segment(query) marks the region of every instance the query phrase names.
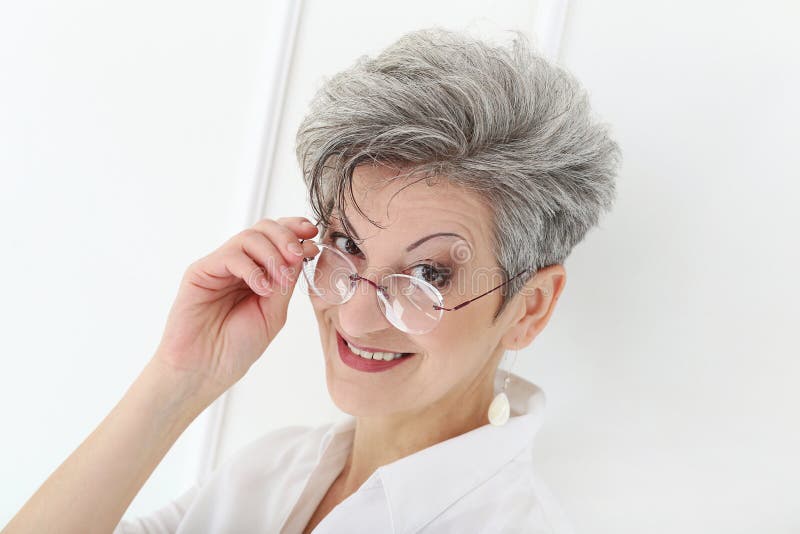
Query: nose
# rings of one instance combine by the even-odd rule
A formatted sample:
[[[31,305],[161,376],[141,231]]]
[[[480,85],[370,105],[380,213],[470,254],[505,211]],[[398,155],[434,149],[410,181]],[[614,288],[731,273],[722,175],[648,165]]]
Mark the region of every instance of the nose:
[[[367,278],[355,274],[350,277],[356,282],[355,291],[349,300],[338,307],[339,319],[339,324],[344,332],[355,338],[368,337],[371,333],[384,330],[388,327],[393,327],[383,313],[378,302],[376,291],[383,290],[380,285]]]

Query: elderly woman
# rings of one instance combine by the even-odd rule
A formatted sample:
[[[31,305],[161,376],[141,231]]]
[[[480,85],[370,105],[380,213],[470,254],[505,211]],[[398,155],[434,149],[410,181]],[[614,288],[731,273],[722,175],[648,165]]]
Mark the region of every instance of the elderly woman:
[[[546,325],[567,280],[562,262],[612,204],[619,150],[604,126],[592,119],[586,93],[571,75],[533,53],[521,33],[509,48],[497,47],[440,28],[409,33],[374,58],[364,57],[323,85],[298,131],[296,147],[317,224],[300,217],[264,219],[188,267],[154,357],[111,413],[31,498],[3,532],[206,532],[369,533],[464,532],[568,532],[570,525],[532,467],[532,440],[541,422],[544,394],[536,385],[499,366],[505,353],[529,346]],[[347,418],[317,427],[293,426],[272,431],[246,446],[201,482],[149,517],[119,521],[122,514],[171,445],[197,415],[246,373],[285,324],[289,298],[301,276],[317,318],[329,394]]]

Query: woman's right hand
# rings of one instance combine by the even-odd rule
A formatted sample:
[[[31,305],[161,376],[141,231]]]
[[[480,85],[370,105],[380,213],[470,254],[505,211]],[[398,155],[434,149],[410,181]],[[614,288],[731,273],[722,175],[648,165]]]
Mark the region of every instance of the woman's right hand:
[[[319,230],[303,216],[274,219],[265,219],[235,235],[213,252],[191,264],[182,278],[177,296],[170,310],[163,335],[154,358],[172,368],[189,374],[199,387],[210,388],[214,395],[219,395],[241,378],[261,355],[285,324],[288,304],[301,269],[303,257],[314,257],[319,250],[310,240],[300,244],[299,239],[311,239]],[[302,251],[301,255],[293,254],[292,249]]]

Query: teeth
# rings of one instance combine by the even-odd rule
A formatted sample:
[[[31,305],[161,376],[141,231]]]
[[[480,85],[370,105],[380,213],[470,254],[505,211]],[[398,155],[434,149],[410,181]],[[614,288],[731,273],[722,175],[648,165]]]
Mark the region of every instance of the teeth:
[[[389,361],[397,358],[402,357],[402,353],[378,352],[373,353],[361,350],[353,346],[348,342],[346,341],[348,348],[354,353],[366,359],[381,360]]]

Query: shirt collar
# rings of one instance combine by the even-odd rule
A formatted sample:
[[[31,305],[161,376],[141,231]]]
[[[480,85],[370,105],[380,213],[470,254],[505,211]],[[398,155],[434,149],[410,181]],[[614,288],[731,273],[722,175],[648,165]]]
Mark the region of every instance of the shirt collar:
[[[504,426],[494,426],[489,423],[458,436],[441,442],[378,468],[371,478],[378,477],[383,484],[396,533],[415,532],[473,488],[484,482],[520,453],[527,450],[532,454],[534,438],[542,422],[546,399],[543,391],[535,384],[514,373],[509,373],[511,379],[506,391],[510,405],[510,417]],[[350,448],[357,418],[348,416],[332,425],[322,438],[319,450],[318,460],[322,458],[329,443],[336,437],[336,447]],[[507,371],[497,370],[494,379],[494,393],[502,391]],[[428,489],[423,500],[415,489],[420,487]],[[469,463],[468,469],[465,463],[467,458]]]

